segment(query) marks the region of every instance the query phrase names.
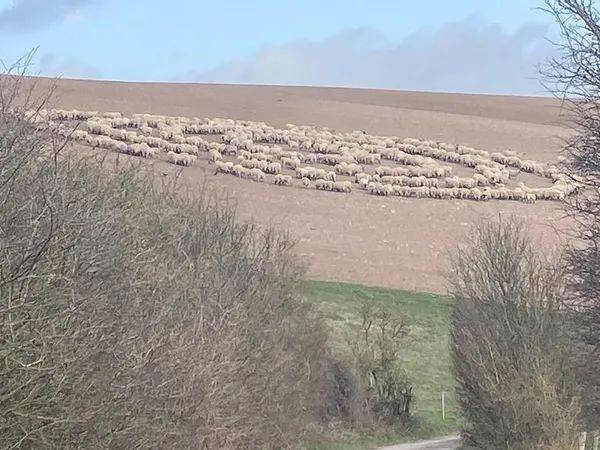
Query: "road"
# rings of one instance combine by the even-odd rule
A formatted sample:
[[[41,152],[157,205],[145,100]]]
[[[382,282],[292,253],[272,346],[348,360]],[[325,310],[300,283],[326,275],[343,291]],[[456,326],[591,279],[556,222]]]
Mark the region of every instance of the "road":
[[[407,444],[403,444],[383,447],[377,450],[454,450],[459,448],[460,442],[460,436],[447,436],[447,437]]]

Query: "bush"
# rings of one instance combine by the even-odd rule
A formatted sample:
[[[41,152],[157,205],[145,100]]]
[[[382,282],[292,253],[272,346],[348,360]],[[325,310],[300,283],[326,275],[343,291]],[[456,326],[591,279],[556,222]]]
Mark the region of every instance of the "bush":
[[[286,236],[237,222],[232,207],[144,175],[137,167],[79,155],[47,131],[36,127],[24,111],[41,107],[21,90],[22,77],[2,77],[0,120],[0,357],[0,447],[191,448],[279,448],[297,445],[327,413],[321,397],[330,389],[324,326],[299,298],[299,283],[303,270],[294,257],[292,243]]]
[[[402,342],[408,330],[408,324],[402,319],[394,318],[390,312],[384,308],[374,309],[368,304],[364,304],[361,310],[361,325],[356,334],[350,341],[351,348],[355,363],[355,369],[367,414],[373,414],[376,420],[388,423],[404,423],[411,417],[411,407],[413,403],[412,385],[401,365],[400,356],[402,348]]]
[[[575,440],[580,410],[569,362],[569,343],[563,332],[564,317],[560,309],[563,292],[563,274],[558,268],[541,257],[535,250],[522,224],[512,219],[498,222],[482,222],[473,231],[470,245],[457,249],[451,279],[456,303],[451,326],[451,338],[454,369],[458,382],[458,399],[470,427],[462,432],[466,442],[478,448],[492,449],[571,449]]]

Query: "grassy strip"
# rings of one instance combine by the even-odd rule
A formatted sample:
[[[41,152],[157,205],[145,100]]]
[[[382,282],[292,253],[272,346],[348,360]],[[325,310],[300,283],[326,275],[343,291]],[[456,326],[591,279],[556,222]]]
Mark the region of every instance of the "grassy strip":
[[[310,281],[306,283],[306,297],[324,316],[331,329],[330,345],[334,353],[343,356],[348,354],[346,341],[348,333],[359,324],[360,310],[362,303],[367,302],[377,305],[385,305],[390,311],[406,318],[412,327],[406,342],[406,347],[402,357],[404,366],[414,385],[414,392],[416,396],[415,413],[416,424],[408,430],[389,431],[384,434],[378,433],[354,437],[339,444],[329,445],[325,448],[361,448],[393,442],[411,441],[456,433],[461,423],[459,408],[456,402],[454,389],[455,383],[451,371],[451,364],[448,334],[452,303],[447,297],[435,295],[341,283]],[[442,420],[441,407],[441,392],[445,391],[446,419]]]

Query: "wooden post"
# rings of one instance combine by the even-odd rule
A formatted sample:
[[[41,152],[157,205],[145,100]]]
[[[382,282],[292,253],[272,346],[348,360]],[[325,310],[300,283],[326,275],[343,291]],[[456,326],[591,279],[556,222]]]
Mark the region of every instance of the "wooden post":
[[[586,432],[582,432],[579,436],[579,450],[585,450],[587,438],[587,434]]]
[[[442,420],[445,421],[445,393],[446,392],[442,391],[441,396],[441,400],[442,416]]]
[[[593,439],[593,450],[600,450],[600,431],[595,431],[593,434],[594,438]]]

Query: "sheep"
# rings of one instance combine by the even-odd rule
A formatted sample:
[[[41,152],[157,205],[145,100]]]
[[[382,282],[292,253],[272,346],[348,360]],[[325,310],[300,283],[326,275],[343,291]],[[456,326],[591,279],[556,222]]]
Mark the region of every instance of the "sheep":
[[[123,115],[119,112],[105,112],[101,114],[101,117],[109,119],[120,119],[122,116]]]
[[[248,159],[250,160],[243,160],[240,162],[242,167],[249,169],[252,169],[257,168],[262,170],[266,170],[269,163],[265,161],[258,160],[252,159]]]
[[[281,173],[282,168],[280,163],[276,162],[271,162],[266,166],[265,171],[267,173],[276,175]]]
[[[425,186],[421,186],[421,187],[410,188],[411,196],[418,198],[428,197],[429,195],[429,187]]]
[[[536,194],[536,199],[541,200],[547,200],[564,201],[566,195],[564,190],[555,187],[551,188],[544,188],[530,189],[525,192]]]
[[[249,170],[249,176],[253,181],[260,182],[264,182],[265,178],[265,173],[261,170],[257,168],[254,168]]]
[[[209,153],[209,161],[214,163],[214,162],[218,161],[222,161],[223,158],[221,154],[216,150],[210,150]]]
[[[89,133],[99,135],[109,135],[113,129],[111,127],[103,122],[97,121],[88,121],[86,124],[86,128]]]
[[[237,176],[241,176],[240,175],[244,170],[246,170],[244,167],[239,164],[234,164],[234,165],[231,170],[231,173]]]
[[[169,151],[167,154],[167,159],[170,163],[183,166],[190,166],[194,164],[197,158],[195,155],[185,154],[179,154]]]
[[[276,174],[274,178],[274,184],[279,185],[283,185],[288,186],[292,184],[292,177],[289,175],[280,174]]]
[[[326,176],[326,172],[322,169],[318,169],[313,167],[301,167],[296,169],[296,176],[300,179],[305,177],[310,179],[315,180],[319,178],[323,178]]]
[[[232,173],[234,164],[232,162],[228,162],[216,161],[215,164],[216,169],[215,174],[215,175],[219,173],[228,174]]]
[[[346,175],[353,176],[363,171],[362,167],[358,164],[342,162],[343,163],[338,164],[334,166],[335,172],[341,175]]]
[[[310,167],[299,167],[295,169],[295,171],[297,178],[301,179],[302,178],[312,178],[311,174],[314,170],[314,168]]]
[[[521,170],[522,170],[529,173],[534,173],[539,165],[534,161],[530,160],[523,160],[521,164]]]
[[[150,147],[146,144],[131,144],[127,146],[127,153],[136,156],[141,156],[147,158],[154,156],[156,150]]]
[[[99,146],[105,148],[127,154],[133,154],[130,150],[128,145],[125,143],[120,141],[116,141],[112,140],[112,141],[99,142]]]
[[[315,154],[299,154],[298,159],[303,163],[308,163],[313,164],[317,163],[317,155]]]
[[[490,183],[488,179],[484,175],[477,173],[475,173],[472,178],[477,186],[488,186]]]
[[[371,194],[383,196],[388,196],[393,194],[394,190],[393,186],[389,185],[385,185],[380,183],[374,182],[370,182],[367,186],[367,191]]]
[[[349,181],[340,181],[338,182],[334,182],[332,189],[334,191],[339,192],[350,193],[352,190],[352,183]]]
[[[362,164],[379,164],[381,161],[381,155],[379,154],[358,154],[360,155],[355,155],[354,159],[359,163]]]
[[[531,204],[536,202],[537,197],[535,193],[531,192],[526,192],[523,201],[526,203]]]
[[[110,120],[110,123],[111,127],[116,128],[126,128],[130,126],[130,122],[129,119],[125,118],[115,118]]]
[[[198,147],[194,145],[186,143],[182,143],[178,145],[180,153],[186,153],[196,155],[198,155]]]
[[[362,172],[355,174],[355,183],[361,183],[359,182],[363,179],[367,179],[365,180],[370,181],[372,180],[372,175]]]
[[[236,146],[230,145],[225,145],[222,151],[222,154],[225,155],[229,156],[233,156],[237,155],[238,151],[238,149]]]
[[[294,158],[282,157],[281,159],[281,163],[283,167],[287,167],[293,170],[297,169],[300,165],[301,163],[299,158]]]
[[[480,189],[475,188],[470,190],[469,198],[473,200],[479,201],[482,197],[482,193]]]
[[[310,188],[311,184],[311,180],[309,178],[303,177],[301,180],[302,183],[305,188]]]
[[[336,173],[331,171],[329,172],[327,172],[323,178],[328,181],[331,181],[336,182]]]
[[[320,178],[315,181],[315,185],[316,189],[321,190],[327,190],[331,191],[332,190],[334,186],[334,182],[325,180]]]
[[[364,178],[360,178],[358,182],[359,186],[363,188],[363,189],[367,188],[368,184],[372,181],[370,179]]]

